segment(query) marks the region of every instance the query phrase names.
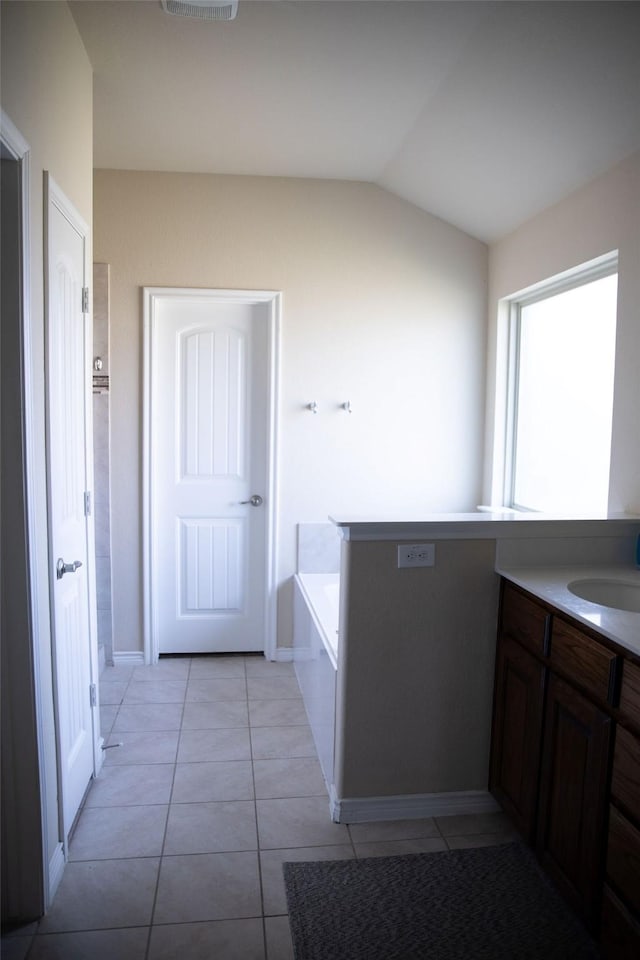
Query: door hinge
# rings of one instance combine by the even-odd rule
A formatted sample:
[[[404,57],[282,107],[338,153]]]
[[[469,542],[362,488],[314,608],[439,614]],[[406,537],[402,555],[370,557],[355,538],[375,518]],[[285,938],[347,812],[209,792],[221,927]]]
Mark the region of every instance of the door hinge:
[[[90,691],[90,707],[97,707],[97,691],[96,684],[90,684],[89,693]]]
[[[82,313],[89,313],[89,287],[82,287]]]
[[[91,502],[91,491],[84,491],[84,513],[85,517],[91,516],[92,503]]]

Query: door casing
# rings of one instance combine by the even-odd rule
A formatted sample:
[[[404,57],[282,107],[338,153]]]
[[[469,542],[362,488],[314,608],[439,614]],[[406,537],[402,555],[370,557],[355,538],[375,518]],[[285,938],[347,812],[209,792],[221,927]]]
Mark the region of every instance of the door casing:
[[[0,109],[0,135],[2,157],[13,161],[20,169],[19,198],[12,197],[8,207],[16,203],[14,228],[17,232],[15,253],[20,262],[14,278],[12,316],[3,316],[3,323],[13,324],[14,352],[2,354],[3,379],[7,363],[21,367],[11,372],[20,382],[13,398],[21,424],[20,449],[10,448],[11,455],[20,461],[14,468],[22,474],[21,506],[26,563],[18,582],[11,580],[12,606],[19,612],[22,632],[2,637],[2,748],[3,774],[9,779],[8,790],[3,782],[2,812],[3,822],[3,916],[22,918],[39,916],[49,907],[64,871],[64,857],[56,823],[53,830],[51,812],[57,810],[55,780],[48,775],[51,768],[46,746],[54,742],[53,712],[48,709],[47,669],[50,652],[46,626],[40,612],[41,599],[46,593],[38,567],[39,546],[46,549],[46,540],[38,523],[38,472],[35,450],[41,439],[37,426],[36,400],[39,395],[35,377],[33,320],[31,306],[31,201],[30,146],[5,112]],[[3,523],[3,565],[11,555],[11,542]]]
[[[85,516],[86,559],[87,563],[86,582],[88,615],[87,620],[88,670],[86,695],[89,699],[89,688],[93,686],[96,692],[95,700],[91,709],[93,776],[97,775],[103,763],[102,739],[100,729],[97,691],[99,670],[97,643],[97,612],[95,576],[95,536],[93,520],[93,508],[90,506]],[[54,206],[84,239],[83,258],[84,286],[88,287],[88,260],[89,228],[75,208],[66,197],[49,173],[44,171],[45,247],[45,268],[46,376],[47,432],[49,433],[50,404],[51,400],[50,369],[48,353],[49,330],[48,326],[51,321],[51,303],[49,287],[49,271],[53,253],[49,232],[49,217]],[[66,795],[62,765],[63,751],[61,741],[61,708],[57,679],[57,642],[55,634],[55,573],[56,557],[54,550],[50,436],[48,435],[46,452],[48,499],[49,576],[54,669],[54,688],[56,707],[56,734],[58,742],[58,773],[60,797]],[[84,341],[84,428],[82,437],[84,461],[84,482],[90,505],[93,497],[93,477],[91,400],[92,396],[91,365],[91,323],[86,321],[83,333]],[[64,803],[59,802],[60,829],[66,857],[68,853],[69,822],[65,824]],[[85,312],[89,314],[89,303]]]
[[[277,601],[276,592],[277,546],[276,539],[278,504],[277,465],[278,384],[279,374],[279,337],[281,302],[281,293],[273,291],[235,290],[200,288],[148,287],[143,290],[144,338],[143,462],[143,557],[144,659],[147,664],[157,663],[159,656],[159,644],[153,628],[153,578],[154,532],[153,526],[154,486],[152,463],[152,362],[154,311],[159,299],[173,296],[200,298],[207,297],[214,303],[239,303],[266,306],[267,340],[267,478],[265,505],[267,510],[265,564],[265,597],[264,652],[267,659],[274,660],[277,656]]]

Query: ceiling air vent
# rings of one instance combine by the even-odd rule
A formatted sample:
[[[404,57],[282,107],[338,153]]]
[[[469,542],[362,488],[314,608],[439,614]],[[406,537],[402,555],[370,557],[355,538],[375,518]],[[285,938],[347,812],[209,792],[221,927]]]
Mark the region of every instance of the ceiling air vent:
[[[229,21],[236,17],[238,5],[238,0],[161,0],[161,5],[166,14],[209,21]]]

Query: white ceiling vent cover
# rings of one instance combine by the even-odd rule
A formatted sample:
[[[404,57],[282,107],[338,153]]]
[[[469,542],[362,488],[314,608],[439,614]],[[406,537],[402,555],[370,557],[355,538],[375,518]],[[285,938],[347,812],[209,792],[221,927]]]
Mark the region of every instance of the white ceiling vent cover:
[[[172,15],[210,21],[229,21],[236,17],[238,5],[238,0],[161,0],[161,6],[166,13]]]

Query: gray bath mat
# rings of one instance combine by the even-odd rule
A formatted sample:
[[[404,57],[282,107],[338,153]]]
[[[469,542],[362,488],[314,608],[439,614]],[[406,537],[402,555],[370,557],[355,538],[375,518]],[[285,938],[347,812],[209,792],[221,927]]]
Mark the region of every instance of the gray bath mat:
[[[597,960],[599,954],[592,940],[541,871],[529,850],[518,842],[491,847],[358,860],[287,863],[283,865],[295,960]]]

